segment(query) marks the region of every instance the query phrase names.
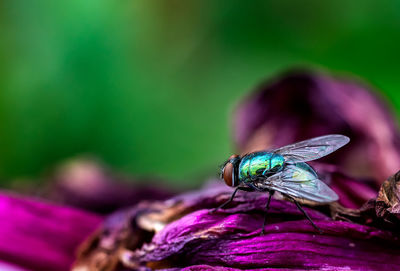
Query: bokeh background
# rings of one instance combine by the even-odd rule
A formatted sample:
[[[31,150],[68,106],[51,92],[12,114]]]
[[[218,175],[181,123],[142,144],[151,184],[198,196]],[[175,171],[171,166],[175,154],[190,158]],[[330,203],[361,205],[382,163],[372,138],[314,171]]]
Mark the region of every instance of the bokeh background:
[[[307,67],[360,77],[376,87],[396,112],[400,112],[399,46],[400,42],[400,1],[345,0],[327,1],[314,0],[296,1],[182,1],[173,0],[97,1],[1,0],[0,8],[0,184],[6,186],[15,179],[35,180],[64,160],[81,155],[95,156],[117,171],[133,176],[158,176],[175,185],[190,186],[215,173],[220,163],[234,150],[230,130],[230,116],[236,104],[258,83],[292,67]]]

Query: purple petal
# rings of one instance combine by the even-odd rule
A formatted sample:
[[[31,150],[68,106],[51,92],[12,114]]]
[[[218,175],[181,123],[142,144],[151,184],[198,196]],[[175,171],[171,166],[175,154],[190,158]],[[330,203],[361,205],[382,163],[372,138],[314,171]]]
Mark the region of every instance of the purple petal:
[[[30,270],[68,270],[75,258],[75,251],[80,243],[98,226],[102,219],[98,216],[70,208],[53,205],[46,203],[3,193],[0,197],[0,261],[11,263]]]
[[[0,270],[5,271],[27,271],[27,269],[22,269],[22,268],[15,265],[10,265],[12,264],[0,262]]]
[[[324,74],[298,71],[289,73],[272,82],[268,82],[260,86],[257,91],[249,97],[241,104],[236,113],[235,124],[235,138],[241,152],[251,151],[280,146],[316,136],[334,133],[344,134],[351,138],[351,142],[341,150],[325,158],[324,160],[339,164],[351,175],[365,177],[373,177],[379,183],[397,171],[400,163],[400,136],[397,125],[386,105],[372,92],[371,88],[353,80],[333,77]]]
[[[392,234],[365,226],[344,222],[330,221],[323,217],[318,217],[315,213],[308,210],[316,224],[324,231],[323,235],[317,234],[309,222],[303,219],[299,212],[296,221],[284,221],[282,217],[277,220],[273,217],[279,215],[281,202],[273,201],[272,206],[270,223],[265,228],[267,235],[259,236],[262,215],[245,213],[219,214],[210,215],[207,210],[199,211],[186,216],[170,224],[161,232],[153,238],[153,243],[149,245],[150,249],[144,251],[144,256],[142,260],[150,262],[163,260],[171,257],[186,261],[188,265],[203,263],[241,268],[248,267],[313,268],[329,267],[333,268],[347,266],[355,270],[361,266],[373,269],[382,265],[392,269],[400,268],[400,249],[395,249],[400,243],[397,238]],[[293,209],[284,215],[295,220],[297,211]]]
[[[130,210],[118,213],[110,217],[100,230],[99,235],[88,245],[88,249],[81,255],[76,271],[89,263],[97,265],[100,256],[107,260],[101,262],[105,270],[112,270],[119,263],[129,269],[147,268],[174,270],[185,267],[189,270],[207,270],[208,266],[213,266],[213,270],[224,270],[270,268],[282,268],[298,270],[320,269],[333,270],[344,268],[351,270],[375,270],[381,268],[388,270],[396,270],[400,268],[400,241],[398,236],[392,232],[354,223],[332,220],[329,209],[303,207],[311,218],[325,233],[319,234],[293,203],[281,200],[272,199],[265,229],[266,235],[260,236],[267,194],[239,192],[232,203],[225,208],[214,213],[209,212],[210,208],[217,206],[228,199],[232,190],[211,182],[205,189],[180,195],[166,201],[140,204]],[[354,220],[364,221],[358,210],[354,210]],[[345,182],[346,176],[341,174],[341,181]],[[157,231],[150,241],[151,231]]]
[[[136,252],[141,255],[140,260],[146,262],[161,262],[172,258],[174,262],[189,265],[205,263],[212,265],[245,268],[273,267],[298,269],[321,268],[333,269],[343,267],[360,270],[363,268],[367,270],[382,268],[387,269],[400,269],[400,253],[398,237],[388,232],[361,225],[345,222],[332,221],[327,217],[318,212],[305,208],[310,216],[319,227],[324,231],[324,235],[317,234],[311,225],[291,203],[272,200],[268,223],[265,229],[267,234],[263,236],[259,236],[263,217],[262,212],[266,197],[262,195],[254,197],[256,193],[241,195],[232,208],[211,215],[207,210],[200,210],[189,214],[169,224],[160,232],[154,236],[152,243],[143,247],[142,251]]]
[[[201,265],[193,265],[193,266],[182,268],[174,268],[162,269],[162,271],[182,271],[203,271],[207,270],[212,271],[234,271],[243,270],[241,269],[232,268],[219,266]],[[267,270],[267,269],[258,269],[256,270],[259,271]],[[270,270],[272,269],[268,269],[268,270]],[[249,270],[251,269],[246,269]]]

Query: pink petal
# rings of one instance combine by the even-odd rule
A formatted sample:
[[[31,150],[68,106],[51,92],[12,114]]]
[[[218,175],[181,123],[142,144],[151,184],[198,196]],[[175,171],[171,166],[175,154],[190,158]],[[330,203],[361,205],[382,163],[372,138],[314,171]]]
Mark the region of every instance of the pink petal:
[[[97,228],[102,219],[101,217],[75,209],[55,205],[18,196],[3,192],[0,196],[0,261],[11,263],[32,270],[68,270],[74,260],[77,247],[93,230]]]

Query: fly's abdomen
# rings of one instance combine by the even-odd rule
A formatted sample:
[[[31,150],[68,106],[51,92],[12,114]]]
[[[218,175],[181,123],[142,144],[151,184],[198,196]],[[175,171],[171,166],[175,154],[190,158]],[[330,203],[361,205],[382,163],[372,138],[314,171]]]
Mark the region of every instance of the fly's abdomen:
[[[284,161],[283,156],[274,153],[264,152],[255,152],[243,157],[241,162],[239,166],[239,179],[242,181],[250,180],[255,178],[264,176],[266,177],[270,175],[271,173],[275,173],[282,169]]]

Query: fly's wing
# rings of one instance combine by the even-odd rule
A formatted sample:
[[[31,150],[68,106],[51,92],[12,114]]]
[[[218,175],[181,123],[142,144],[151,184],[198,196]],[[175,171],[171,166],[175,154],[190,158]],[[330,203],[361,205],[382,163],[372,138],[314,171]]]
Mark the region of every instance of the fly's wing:
[[[337,194],[326,185],[323,181],[319,180],[317,174],[310,166],[305,163],[300,163],[296,164],[287,164],[283,170],[265,180],[265,186],[270,189],[278,191],[284,194],[298,198],[305,199],[321,203],[327,203],[339,200]]]
[[[342,147],[350,141],[348,137],[341,135],[324,135],[326,136],[317,137],[282,147],[275,150],[273,152],[282,155],[287,163],[292,163],[305,162],[313,160],[318,159],[331,153]]]

